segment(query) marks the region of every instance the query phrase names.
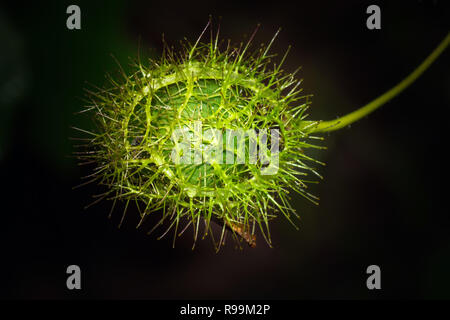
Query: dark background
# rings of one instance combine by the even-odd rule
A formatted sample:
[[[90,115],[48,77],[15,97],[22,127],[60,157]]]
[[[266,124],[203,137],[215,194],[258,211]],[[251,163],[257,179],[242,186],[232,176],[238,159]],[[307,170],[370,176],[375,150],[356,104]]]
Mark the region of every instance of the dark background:
[[[279,27],[283,29],[272,50],[283,54],[289,44],[293,46],[284,68],[293,72],[300,64],[305,92],[314,94],[310,119],[331,119],[360,107],[393,86],[415,68],[445,36],[448,30],[449,10],[444,1],[297,1],[293,2],[133,1],[58,1],[45,3],[15,2],[0,5],[0,167],[2,205],[0,211],[0,297],[38,299],[57,298],[149,298],[153,299],[248,298],[296,299],[303,298],[450,298],[450,220],[448,206],[447,118],[450,98],[449,52],[445,52],[423,76],[403,93],[373,114],[346,129],[327,135],[324,143],[329,148],[315,156],[328,164],[319,170],[325,179],[312,191],[322,199],[319,207],[297,197],[292,200],[301,217],[299,232],[281,217],[272,224],[273,249],[260,240],[256,249],[236,250],[231,241],[216,255],[209,240],[199,241],[195,250],[191,251],[192,237],[188,231],[171,249],[171,237],[155,240],[162,231],[146,237],[150,224],[136,231],[137,213],[131,209],[122,228],[116,229],[122,212],[117,209],[111,220],[107,219],[111,203],[103,202],[84,211],[97,189],[94,185],[72,191],[85,173],[72,157],[71,125],[86,127],[85,120],[72,114],[81,109],[86,81],[100,86],[105,82],[104,73],[117,70],[112,54],[129,70],[128,57],[136,57],[139,37],[143,54],[157,57],[161,53],[163,32],[167,41],[175,45],[184,37],[192,41],[196,39],[212,14],[216,25],[221,16],[221,36],[237,42],[247,39],[257,24],[262,23],[254,43],[268,42]],[[382,273],[382,290],[374,292],[366,289],[366,267],[372,264],[380,265]],[[66,287],[66,267],[72,264],[80,265],[82,272],[82,291],[69,291]],[[71,4],[80,5],[82,14],[82,29],[71,31],[66,28],[66,7]],[[377,3],[382,9],[382,30],[366,29],[366,7]]]

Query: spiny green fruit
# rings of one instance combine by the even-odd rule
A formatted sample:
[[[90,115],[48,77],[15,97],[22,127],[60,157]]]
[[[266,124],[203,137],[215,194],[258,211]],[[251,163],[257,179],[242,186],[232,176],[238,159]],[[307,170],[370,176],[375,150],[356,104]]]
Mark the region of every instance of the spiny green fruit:
[[[200,43],[202,36],[192,45],[188,43],[180,54],[167,49],[159,61],[150,60],[148,64],[136,63],[134,73],[117,80],[111,78],[109,88],[90,93],[91,103],[86,107],[97,124],[97,132],[80,130],[89,134],[88,150],[76,154],[83,163],[98,163],[91,179],[109,189],[97,199],[111,199],[125,201],[124,216],[130,202],[136,202],[141,218],[138,228],[148,215],[163,212],[157,227],[167,220],[168,230],[174,230],[174,239],[188,227],[193,226],[194,244],[198,237],[200,224],[204,225],[204,235],[212,234],[210,223],[215,220],[223,227],[217,243],[212,236],[217,249],[221,247],[227,230],[239,241],[244,240],[251,246],[255,245],[257,228],[270,246],[269,221],[282,214],[295,226],[293,219],[297,214],[289,200],[292,191],[315,203],[317,199],[308,192],[308,184],[320,178],[315,167],[321,163],[308,156],[308,148],[324,148],[311,142],[319,138],[313,134],[333,130],[355,121],[383,104],[384,100],[369,108],[363,106],[356,115],[344,117],[330,122],[306,121],[306,112],[310,103],[309,96],[302,94],[301,81],[295,78],[295,73],[286,73],[281,68],[286,54],[278,64],[274,64],[269,50],[276,35],[269,44],[250,53],[250,43],[234,47],[229,44],[222,50],[217,35],[206,43]],[[388,100],[404,88],[399,88]]]

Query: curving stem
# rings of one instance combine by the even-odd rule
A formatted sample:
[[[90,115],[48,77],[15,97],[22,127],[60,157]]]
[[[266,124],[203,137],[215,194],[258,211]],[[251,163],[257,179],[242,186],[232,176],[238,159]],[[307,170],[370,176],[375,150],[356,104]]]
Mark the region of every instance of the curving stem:
[[[334,120],[317,122],[315,126],[312,121],[311,123],[310,130],[307,130],[311,133],[329,132],[340,129],[362,118],[377,109],[400,93],[416,80],[440,55],[450,43],[450,31],[447,35],[428,57],[409,75],[394,87],[377,98],[366,105],[346,115]]]

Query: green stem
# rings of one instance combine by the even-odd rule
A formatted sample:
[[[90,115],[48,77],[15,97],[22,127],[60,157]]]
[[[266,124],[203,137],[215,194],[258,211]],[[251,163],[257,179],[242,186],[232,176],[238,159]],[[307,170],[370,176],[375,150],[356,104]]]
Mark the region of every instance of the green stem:
[[[335,120],[319,122],[316,126],[311,127],[311,133],[335,131],[342,128],[360,119],[369,114],[393,98],[400,93],[416,80],[440,55],[450,43],[450,32],[444,39],[424,61],[409,75],[394,87],[371,102],[355,111],[352,112]]]

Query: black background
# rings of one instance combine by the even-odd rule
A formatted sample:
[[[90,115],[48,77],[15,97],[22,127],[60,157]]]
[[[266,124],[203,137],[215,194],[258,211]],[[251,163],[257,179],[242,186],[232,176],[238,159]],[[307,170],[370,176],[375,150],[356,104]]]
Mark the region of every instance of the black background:
[[[447,207],[448,195],[447,139],[450,77],[447,52],[407,90],[373,114],[348,128],[327,135],[324,143],[329,149],[314,155],[328,164],[319,170],[325,179],[313,190],[321,199],[319,207],[299,198],[292,200],[301,217],[299,232],[281,217],[272,224],[273,249],[260,240],[256,248],[235,249],[231,241],[216,255],[209,240],[200,241],[192,252],[192,234],[187,232],[172,250],[170,237],[157,241],[158,233],[146,237],[150,224],[136,231],[137,213],[131,209],[122,229],[116,229],[121,215],[120,209],[108,220],[110,203],[105,202],[84,210],[97,188],[93,186],[72,190],[85,172],[72,158],[71,125],[86,126],[74,113],[81,109],[83,93],[87,81],[101,86],[105,81],[104,74],[117,69],[111,53],[128,69],[128,57],[136,57],[139,37],[141,50],[152,56],[159,56],[162,47],[161,34],[174,45],[184,37],[192,41],[196,39],[212,14],[216,26],[220,16],[222,37],[237,42],[247,39],[258,23],[262,23],[254,43],[268,42],[280,26],[282,31],[272,50],[281,54],[292,44],[284,69],[292,72],[301,64],[304,92],[314,94],[310,119],[331,119],[356,109],[392,87],[416,67],[448,33],[449,11],[445,1],[374,1],[217,2],[209,1],[65,1],[0,4],[0,26],[4,35],[0,73],[2,87],[17,76],[10,98],[1,100],[0,161],[1,169],[0,294],[1,298],[53,299],[68,298],[232,299],[373,298],[450,298],[450,220]],[[72,264],[80,265],[82,272],[82,291],[69,291],[66,287],[66,267]],[[366,287],[366,267],[372,264],[380,265],[382,273],[382,291],[369,291]],[[80,5],[82,14],[82,30],[71,31],[66,28],[66,7],[71,4]],[[382,9],[382,30],[366,29],[366,7],[377,3]]]

